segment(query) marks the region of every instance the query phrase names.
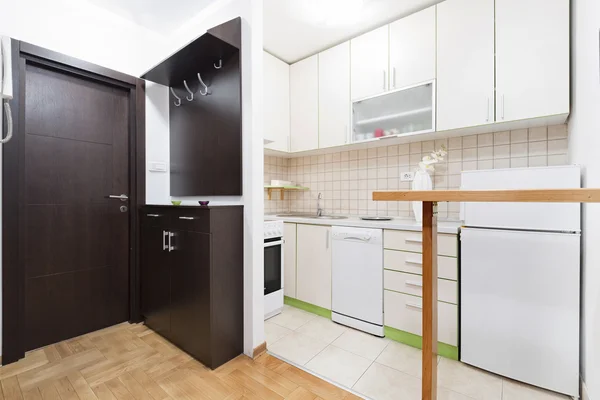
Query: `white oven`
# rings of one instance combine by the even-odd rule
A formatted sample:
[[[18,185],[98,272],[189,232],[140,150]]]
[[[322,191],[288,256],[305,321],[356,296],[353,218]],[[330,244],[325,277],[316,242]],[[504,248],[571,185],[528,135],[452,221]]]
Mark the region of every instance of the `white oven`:
[[[283,309],[284,289],[283,281],[284,273],[284,240],[283,236],[284,226],[283,221],[266,221],[264,225],[264,304],[265,320],[280,313]]]

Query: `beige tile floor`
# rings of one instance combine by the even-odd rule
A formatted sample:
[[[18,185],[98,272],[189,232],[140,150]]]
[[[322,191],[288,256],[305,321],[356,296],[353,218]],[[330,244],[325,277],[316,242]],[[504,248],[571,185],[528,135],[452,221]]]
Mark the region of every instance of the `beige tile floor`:
[[[380,338],[334,323],[328,319],[320,317],[286,305],[282,313],[264,322],[268,352],[291,362],[369,399],[378,400],[419,400],[421,396],[421,354],[420,350],[384,338]],[[440,358],[438,374],[439,391],[438,400],[557,400],[570,398],[510,380],[449,359]]]

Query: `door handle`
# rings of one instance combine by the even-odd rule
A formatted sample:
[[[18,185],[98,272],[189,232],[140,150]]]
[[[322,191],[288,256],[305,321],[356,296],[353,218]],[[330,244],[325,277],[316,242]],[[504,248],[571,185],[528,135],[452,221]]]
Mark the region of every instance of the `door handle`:
[[[490,118],[490,99],[488,96],[487,101],[487,109],[486,118],[486,122],[489,122]]]
[[[422,261],[416,260],[406,260],[405,262],[406,264],[410,264],[421,265],[422,267]]]
[[[156,218],[160,217],[160,214],[147,214],[148,217]]]
[[[501,97],[501,117],[504,121],[505,115],[505,111],[504,98],[504,94],[502,94]]]
[[[396,69],[397,68],[393,67],[393,87],[395,90],[396,86]]]
[[[326,249],[329,249],[329,240],[330,234],[329,229],[327,229],[326,234]]]
[[[407,243],[422,243],[422,239],[416,239],[410,238],[406,238],[405,241]]]
[[[169,232],[163,230],[163,251],[169,249],[169,245],[167,244],[167,240],[166,240],[169,235]]]
[[[383,90],[386,91],[387,89],[386,75],[386,71],[384,68],[383,73]]]
[[[175,246],[172,245],[172,238],[175,236],[174,233],[170,232],[168,232],[168,251],[171,252],[175,250]]]
[[[180,216],[179,219],[184,220],[192,220],[196,219],[194,217]]]
[[[420,282],[414,281],[405,281],[406,285],[411,286],[419,287],[422,288],[423,286],[424,285]]]
[[[407,308],[408,307],[415,308],[421,310],[422,310],[422,305],[421,305],[414,303],[406,303]]]
[[[109,195],[105,198],[114,199],[120,200],[124,202],[128,200],[129,198],[127,195],[123,194],[119,195]]]

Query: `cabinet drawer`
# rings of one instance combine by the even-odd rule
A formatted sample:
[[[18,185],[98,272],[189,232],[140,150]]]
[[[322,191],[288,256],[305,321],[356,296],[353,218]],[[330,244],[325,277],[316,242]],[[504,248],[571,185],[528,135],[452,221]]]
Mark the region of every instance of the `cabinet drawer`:
[[[198,232],[205,233],[210,233],[210,210],[199,210],[196,209],[192,210],[180,209],[171,211],[171,225],[172,229]]]
[[[386,269],[399,271],[422,275],[422,254],[402,251],[385,249],[384,252],[384,268]],[[438,277],[457,281],[458,276],[457,269],[457,258],[442,256],[438,256]]]
[[[169,225],[169,214],[163,209],[154,209],[144,208],[140,210],[140,221],[141,225],[146,226],[161,227],[165,227],[165,230]]]
[[[384,232],[384,248],[389,249],[421,253],[422,251],[422,233],[410,231],[386,230]],[[444,256],[457,257],[457,235],[438,234],[438,238],[437,245],[438,249],[437,253]]]
[[[385,325],[397,329],[422,336],[422,299],[417,297],[385,290],[384,293],[384,311]],[[458,306],[446,303],[438,302],[438,341],[454,346],[458,346]]]
[[[385,270],[384,273],[384,288],[395,291],[422,297],[422,276],[393,271]],[[458,294],[457,282],[442,279],[438,279],[438,300],[440,301],[457,304]]]

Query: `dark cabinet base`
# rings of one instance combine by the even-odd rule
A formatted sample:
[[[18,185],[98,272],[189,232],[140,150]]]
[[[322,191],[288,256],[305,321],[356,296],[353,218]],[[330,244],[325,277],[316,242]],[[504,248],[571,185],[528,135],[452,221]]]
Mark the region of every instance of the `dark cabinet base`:
[[[145,206],[141,210],[141,275],[142,311],[146,325],[207,366],[214,369],[242,353],[243,349],[243,210],[242,206],[200,207]]]

